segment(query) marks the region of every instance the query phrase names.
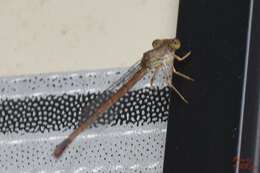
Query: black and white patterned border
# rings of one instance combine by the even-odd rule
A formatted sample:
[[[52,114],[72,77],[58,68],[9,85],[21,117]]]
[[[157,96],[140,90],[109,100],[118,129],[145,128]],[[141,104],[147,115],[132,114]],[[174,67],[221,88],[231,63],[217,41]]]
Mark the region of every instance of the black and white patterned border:
[[[169,112],[169,105],[170,89],[163,84],[163,76],[159,74],[155,89],[149,88],[149,76],[147,76],[141,81],[137,83],[135,87],[100,118],[93,127],[82,134],[68,150],[60,160],[55,160],[51,155],[54,147],[79,124],[82,108],[96,98],[110,84],[122,75],[125,69],[94,71],[68,73],[50,74],[27,76],[0,78],[0,92],[1,96],[0,109],[0,172],[37,172],[41,171],[52,172],[145,172],[161,172],[162,168],[167,120]]]

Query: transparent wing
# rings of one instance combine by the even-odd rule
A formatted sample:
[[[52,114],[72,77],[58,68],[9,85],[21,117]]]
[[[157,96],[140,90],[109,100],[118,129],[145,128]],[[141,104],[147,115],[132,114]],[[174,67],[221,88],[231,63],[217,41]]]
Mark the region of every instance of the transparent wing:
[[[127,72],[126,72],[116,81],[109,86],[105,91],[109,90],[110,91],[116,91],[117,88],[121,86],[132,77],[135,73],[137,71],[141,68],[141,62],[140,60],[138,61],[127,70]]]
[[[81,121],[86,120],[96,109],[99,106],[105,101],[109,99],[117,90],[118,89],[128,81],[141,67],[141,62],[140,60],[137,62],[128,69],[119,79],[114,82],[104,91],[102,93],[98,93],[95,97],[95,98],[86,103],[85,107],[83,107],[81,117]]]

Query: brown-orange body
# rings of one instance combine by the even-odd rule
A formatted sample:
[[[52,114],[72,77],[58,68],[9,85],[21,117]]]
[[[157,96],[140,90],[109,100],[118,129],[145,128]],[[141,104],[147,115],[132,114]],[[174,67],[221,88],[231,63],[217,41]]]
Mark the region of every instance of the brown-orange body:
[[[171,39],[155,40],[153,43],[153,49],[150,50],[144,53],[141,61],[141,65],[140,69],[136,71],[134,75],[123,85],[107,100],[102,103],[88,119],[80,123],[80,126],[76,129],[62,142],[56,146],[54,153],[53,152],[54,157],[59,158],[67,147],[69,146],[78,135],[86,129],[90,127],[101,115],[111,107],[133,87],[139,80],[143,78],[145,74],[151,70],[159,68],[162,66],[162,63],[169,63],[169,61],[173,61],[170,63],[173,63],[175,51],[180,48],[180,44],[179,40],[174,38],[175,39]]]

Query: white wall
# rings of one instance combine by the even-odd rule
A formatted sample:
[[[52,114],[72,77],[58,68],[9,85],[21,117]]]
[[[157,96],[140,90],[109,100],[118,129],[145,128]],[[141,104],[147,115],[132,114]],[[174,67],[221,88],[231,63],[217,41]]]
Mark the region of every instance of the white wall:
[[[142,56],[143,52],[151,48],[151,43],[154,38],[163,37],[171,37],[175,36],[176,24],[178,9],[178,0],[7,0],[0,0],[0,75],[9,75],[50,72],[108,68],[115,67],[124,67],[129,66]]]

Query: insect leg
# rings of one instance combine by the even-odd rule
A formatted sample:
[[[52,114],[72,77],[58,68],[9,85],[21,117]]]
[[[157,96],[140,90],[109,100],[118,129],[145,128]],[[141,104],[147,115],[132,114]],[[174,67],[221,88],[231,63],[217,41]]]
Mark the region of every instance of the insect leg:
[[[167,70],[164,70],[166,77],[166,82],[169,86],[170,87],[172,88],[183,101],[188,104],[188,102],[185,98],[178,90],[173,84],[171,79],[170,74],[171,73],[167,72],[168,70],[168,66],[167,65],[163,63],[163,64],[166,69]]]
[[[184,78],[185,79],[192,81],[194,81],[194,79],[190,77],[189,76],[182,73],[176,70],[174,66],[173,67],[173,73],[179,76]]]
[[[179,56],[174,53],[173,57],[174,55],[174,59],[175,58],[177,59],[175,60],[182,61],[184,60],[191,55],[191,51],[190,50],[187,54],[182,57]]]

